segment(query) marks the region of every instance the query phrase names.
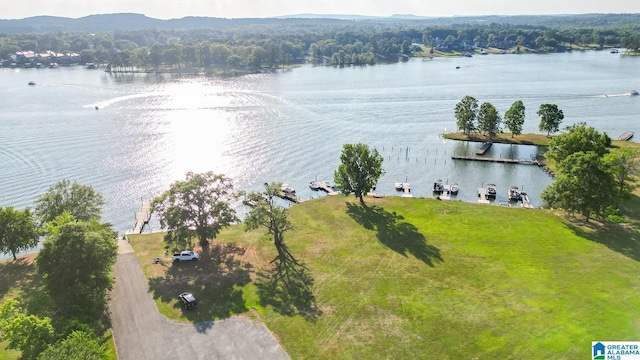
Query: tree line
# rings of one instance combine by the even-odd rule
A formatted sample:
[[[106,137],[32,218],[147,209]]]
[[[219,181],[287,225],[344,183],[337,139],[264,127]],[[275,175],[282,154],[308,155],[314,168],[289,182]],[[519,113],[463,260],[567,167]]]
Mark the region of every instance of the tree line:
[[[26,303],[17,298],[0,303],[0,340],[7,342],[7,347],[21,351],[21,359],[29,360],[66,359],[107,359],[106,350],[100,339],[110,327],[107,312],[107,294],[113,283],[111,268],[115,262],[117,254],[116,235],[110,224],[101,220],[101,214],[104,201],[101,195],[89,186],[64,180],[49,187],[48,192],[37,199],[34,214],[29,209],[17,210],[12,207],[0,208],[0,252],[12,255],[15,261],[17,252],[34,248],[43,237],[42,247],[36,257],[35,264],[43,284],[39,294]]]
[[[524,24],[490,23],[483,25],[468,23],[437,25],[406,21],[381,23],[371,22],[306,21],[300,20],[285,24],[235,26],[227,28],[178,30],[146,30],[103,32],[94,34],[79,32],[63,32],[39,34],[0,34],[0,59],[4,59],[18,51],[36,51],[74,52],[80,54],[82,63],[110,64],[111,69],[124,71],[143,70],[173,70],[185,68],[257,71],[290,65],[308,59],[312,61],[340,65],[374,64],[381,61],[397,60],[399,56],[424,56],[427,48],[451,52],[462,52],[480,48],[517,49],[549,52],[566,51],[576,46],[585,48],[622,47],[638,53],[640,46],[640,25],[613,22],[605,26],[590,22],[574,22],[572,27],[565,24]]]
[[[500,115],[494,105],[488,102],[484,102],[479,107],[477,99],[472,96],[466,95],[461,101],[457,103],[454,109],[454,114],[458,130],[461,130],[464,134],[469,135],[473,132],[479,132],[487,136],[491,139],[497,134],[503,131],[501,126],[503,123],[513,136],[521,135],[525,119],[525,106],[521,100],[516,100],[505,113],[504,117]],[[547,136],[558,131],[561,123],[564,117],[562,110],[558,108],[556,104],[541,104],[538,109],[536,114],[540,116],[539,131],[547,131]]]
[[[638,160],[640,153],[637,148],[625,147],[611,147],[611,140],[606,133],[601,133],[584,123],[577,123],[566,128],[567,132],[555,137],[550,141],[548,151],[543,155],[556,174],[556,180],[542,191],[541,197],[547,206],[561,208],[572,214],[579,213],[588,221],[593,217],[614,221],[625,221],[620,215],[620,207],[623,201],[629,199],[637,186],[636,181],[638,170]]]

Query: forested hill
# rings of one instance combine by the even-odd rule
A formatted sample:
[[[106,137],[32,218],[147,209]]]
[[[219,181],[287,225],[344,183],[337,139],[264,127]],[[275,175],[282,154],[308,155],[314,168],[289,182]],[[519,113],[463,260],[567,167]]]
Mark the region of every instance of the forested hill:
[[[597,14],[532,16],[534,15],[506,16],[449,17],[424,17],[409,15],[394,15],[390,17],[371,17],[351,15],[321,15],[309,14],[286,16],[275,18],[253,18],[231,19],[208,17],[188,17],[166,20],[151,18],[141,14],[128,13],[92,15],[75,19],[62,17],[40,16],[21,19],[0,20],[0,33],[11,34],[26,33],[131,31],[151,29],[162,30],[181,30],[268,25],[280,25],[285,28],[293,24],[310,26],[339,25],[350,27],[357,25],[371,26],[376,24],[386,26],[393,24],[400,26],[415,26],[505,24],[524,26],[525,25],[559,28],[574,27],[601,27],[635,25],[640,24],[640,14]]]
[[[153,29],[158,30],[186,30],[229,27],[238,27],[252,25],[288,24],[294,22],[303,22],[311,24],[318,23],[328,24],[343,22],[336,19],[278,19],[274,18],[256,19],[249,18],[237,19],[231,19],[208,17],[188,17],[166,20],[151,18],[141,14],[127,13],[114,14],[92,15],[76,19],[61,17],[41,16],[12,20],[0,20],[0,33],[12,34],[23,33],[79,32],[91,32],[132,31]]]

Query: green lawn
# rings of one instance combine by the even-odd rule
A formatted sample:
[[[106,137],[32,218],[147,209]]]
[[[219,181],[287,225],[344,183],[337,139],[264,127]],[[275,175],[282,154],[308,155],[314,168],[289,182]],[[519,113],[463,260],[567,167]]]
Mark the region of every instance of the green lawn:
[[[162,252],[161,234],[144,235],[131,238],[161,311],[171,317],[191,321],[223,317],[255,310],[294,359],[371,359],[375,358],[504,359],[546,358],[563,359],[588,358],[593,340],[639,340],[640,330],[640,235],[636,229],[614,225],[603,227],[585,224],[542,210],[534,210],[412,198],[367,199],[367,207],[362,207],[350,198],[336,196],[307,202],[291,207],[289,215],[296,228],[285,236],[293,254],[306,263],[315,279],[314,290],[321,315],[315,318],[281,315],[276,307],[262,305],[253,282],[246,282],[247,273],[255,279],[257,273],[275,254],[273,247],[259,232],[245,233],[240,225],[223,231],[216,241],[240,244],[244,250],[238,253],[239,265],[230,269],[212,268],[207,256],[197,264],[153,264],[151,260]],[[162,284],[181,278],[199,298],[201,308],[185,317],[175,301],[176,289]]]

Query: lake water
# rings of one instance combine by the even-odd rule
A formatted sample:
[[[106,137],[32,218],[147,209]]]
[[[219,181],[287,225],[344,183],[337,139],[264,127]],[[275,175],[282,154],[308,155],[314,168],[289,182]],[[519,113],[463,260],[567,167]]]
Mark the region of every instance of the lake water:
[[[234,179],[238,188],[251,190],[273,181],[288,183],[304,199],[325,195],[308,189],[309,180],[332,180],[343,144],[362,142],[377,148],[385,159],[383,166],[387,173],[378,182],[377,193],[395,196],[394,182],[410,181],[413,195],[430,197],[434,178],[461,185],[458,200],[477,202],[476,188],[491,182],[498,185],[498,200],[505,199],[510,184],[525,188],[535,206],[540,206],[539,193],[553,180],[536,166],[453,161],[451,155],[473,154],[480,144],[443,140],[439,134],[455,130],[454,106],[466,94],[494,104],[502,115],[515,100],[522,100],[527,108],[524,132],[538,132],[539,117],[535,114],[540,103],[556,103],[565,115],[563,126],[582,121],[616,138],[625,131],[638,131],[639,97],[629,96],[630,89],[640,89],[640,58],[594,51],[544,55],[492,55],[450,59],[418,59],[396,64],[341,68],[307,65],[288,71],[226,79],[145,75],[114,75],[78,67],[51,69],[0,69],[0,206],[31,207],[35,199],[47,191],[49,185],[66,178],[95,187],[107,200],[103,217],[119,232],[130,230],[141,201],[154,198],[189,171],[223,173]],[[539,153],[536,147],[495,144],[486,156],[528,159]],[[26,85],[33,79],[37,86]]]

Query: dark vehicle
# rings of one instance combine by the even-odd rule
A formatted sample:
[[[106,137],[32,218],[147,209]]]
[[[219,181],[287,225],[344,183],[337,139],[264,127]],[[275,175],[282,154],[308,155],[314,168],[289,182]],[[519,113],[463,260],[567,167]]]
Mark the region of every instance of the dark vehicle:
[[[184,308],[188,310],[195,309],[197,306],[197,301],[194,296],[190,293],[188,292],[184,292],[179,295],[179,298]]]

